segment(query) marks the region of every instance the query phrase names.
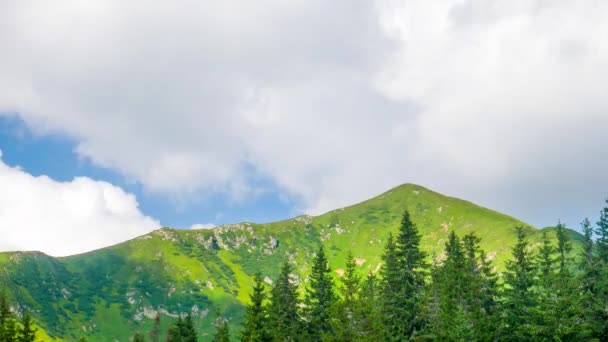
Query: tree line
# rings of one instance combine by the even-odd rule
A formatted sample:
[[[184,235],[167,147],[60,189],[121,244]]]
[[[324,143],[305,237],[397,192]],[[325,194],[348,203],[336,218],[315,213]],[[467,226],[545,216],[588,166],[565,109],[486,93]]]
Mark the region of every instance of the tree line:
[[[0,341],[5,342],[35,342],[36,329],[34,326],[31,315],[26,310],[19,321],[10,307],[10,303],[4,290],[0,293]]]
[[[442,341],[580,341],[585,340],[608,341],[608,206],[601,211],[600,220],[593,226],[588,219],[582,223],[583,240],[581,253],[572,256],[572,242],[564,225],[560,223],[555,229],[556,239],[550,239],[545,230],[539,245],[532,246],[523,227],[516,227],[517,239],[503,274],[497,274],[490,259],[480,247],[480,239],[473,232],[460,237],[451,231],[441,255],[430,258],[420,248],[421,235],[408,212],[404,211],[398,233],[388,237],[378,272],[359,273],[352,253],[348,254],[343,275],[335,280],[323,246],[318,247],[308,280],[301,289],[292,264],[287,260],[283,263],[278,278],[268,287],[258,272],[253,279],[253,291],[246,307],[242,326],[231,335],[227,320],[218,313],[214,323],[216,330],[212,341],[226,342],[235,337],[241,341]],[[33,342],[36,331],[29,315],[26,311],[19,322],[13,314],[5,294],[0,294],[0,341],[15,342]],[[171,342],[197,342],[198,338],[191,315],[179,318],[170,326],[163,340]],[[137,333],[132,337],[133,341],[161,342],[160,315],[156,315],[152,329],[146,335]]]
[[[320,247],[312,263],[312,269],[303,297],[299,297],[298,286],[290,276],[294,272],[291,264],[286,261],[275,284],[267,291],[260,274],[256,275],[244,322],[238,336],[241,341],[533,341],[547,340],[558,341],[608,340],[608,207],[603,209],[595,228],[587,219],[581,224],[584,236],[582,253],[572,257],[572,242],[563,224],[556,225],[556,240],[550,239],[545,230],[539,246],[531,246],[523,227],[517,227],[517,240],[503,274],[498,276],[488,257],[479,247],[480,239],[473,233],[459,237],[452,231],[449,235],[441,258],[434,257],[432,264],[426,264],[427,256],[420,248],[420,235],[408,212],[404,213],[398,233],[388,237],[379,273],[358,274],[353,256],[349,254],[343,276],[334,280],[324,248]],[[217,341],[230,341],[228,337]]]

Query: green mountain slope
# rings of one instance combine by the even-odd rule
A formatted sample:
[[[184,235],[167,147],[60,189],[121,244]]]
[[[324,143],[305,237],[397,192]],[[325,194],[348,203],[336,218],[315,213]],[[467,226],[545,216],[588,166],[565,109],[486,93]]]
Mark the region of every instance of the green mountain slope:
[[[8,288],[12,297],[20,306],[33,310],[37,319],[48,334],[72,340],[84,335],[91,341],[127,340],[135,331],[148,332],[157,309],[162,313],[162,332],[178,314],[192,311],[201,336],[213,334],[212,322],[218,309],[235,328],[240,321],[243,303],[248,299],[251,275],[260,270],[269,284],[278,274],[279,266],[286,257],[292,260],[303,283],[309,271],[311,258],[320,243],[324,244],[338,278],[341,274],[347,252],[352,251],[362,273],[378,270],[385,242],[389,232],[396,232],[404,208],[409,210],[423,237],[422,248],[432,254],[439,256],[450,229],[461,235],[474,231],[482,240],[481,245],[498,269],[502,269],[516,238],[514,226],[525,224],[516,219],[462,200],[444,196],[419,186],[407,184],[400,186],[367,201],[315,217],[301,216],[288,220],[264,224],[244,223],[223,226],[210,230],[180,230],[165,228],[115,246],[79,255],[62,258],[53,258],[40,253],[24,252],[0,254],[0,285]],[[541,231],[528,226],[527,231],[534,246],[540,241]],[[576,252],[580,247],[580,234],[573,231]],[[549,235],[554,237],[554,232],[548,228]]]

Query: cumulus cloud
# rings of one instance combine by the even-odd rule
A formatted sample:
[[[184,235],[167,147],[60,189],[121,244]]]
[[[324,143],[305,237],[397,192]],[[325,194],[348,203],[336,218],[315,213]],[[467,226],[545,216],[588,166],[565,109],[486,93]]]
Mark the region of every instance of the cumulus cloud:
[[[0,159],[0,226],[0,251],[31,250],[41,251],[54,256],[65,256],[85,252],[115,244],[146,233],[161,226],[156,220],[141,214],[134,196],[111,184],[83,177],[77,178],[69,182],[57,182],[45,176],[35,177],[17,168],[8,166]]]
[[[597,156],[607,143],[608,103],[602,88],[608,72],[608,3],[595,1],[466,0],[244,1],[156,3],[141,1],[27,1],[3,3],[0,13],[0,44],[5,52],[0,57],[0,111],[17,113],[39,133],[60,132],[78,139],[77,153],[100,165],[116,169],[154,191],[175,194],[196,194],[204,190],[226,192],[242,197],[252,190],[251,171],[267,177],[299,200],[306,211],[316,213],[361,200],[402,182],[415,182],[500,209],[536,223],[551,224],[558,212],[576,211],[592,214],[608,184],[602,176],[608,171],[608,163]]]
[[[190,229],[194,230],[199,229],[212,229],[216,227],[216,225],[212,223],[206,223],[202,224],[198,223],[200,224],[195,224],[190,227]]]

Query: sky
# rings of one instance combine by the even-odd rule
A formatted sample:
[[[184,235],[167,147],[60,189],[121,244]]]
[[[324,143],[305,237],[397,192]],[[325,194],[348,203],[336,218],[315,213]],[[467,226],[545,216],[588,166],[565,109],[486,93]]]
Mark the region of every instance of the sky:
[[[370,198],[402,183],[414,183],[512,215],[538,227],[553,225],[559,220],[576,229],[585,216],[595,221],[608,193],[608,134],[608,99],[605,88],[608,71],[608,2],[593,0],[350,0],[346,1],[296,0],[151,2],[110,0],[70,1],[0,0],[0,250],[38,250],[57,256],[79,253],[121,242],[164,226],[205,229],[220,224],[245,221],[267,222],[303,214],[317,214]]]

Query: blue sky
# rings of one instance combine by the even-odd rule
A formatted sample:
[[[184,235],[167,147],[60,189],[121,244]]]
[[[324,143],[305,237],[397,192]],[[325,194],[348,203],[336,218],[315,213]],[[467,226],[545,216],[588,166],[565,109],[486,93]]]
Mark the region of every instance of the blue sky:
[[[286,195],[281,193],[271,181],[256,180],[255,186],[261,189],[259,194],[246,200],[236,200],[225,194],[211,192],[199,194],[184,201],[168,195],[145,191],[139,182],[129,180],[113,170],[96,166],[87,159],[78,156],[74,151],[76,145],[72,138],[55,134],[42,136],[34,134],[18,116],[0,116],[0,148],[4,162],[10,166],[18,166],[33,176],[46,175],[57,181],[69,181],[76,177],[82,176],[109,182],[122,188],[136,196],[142,212],[159,220],[162,225],[166,226],[189,229],[192,225],[212,223],[217,225],[247,221],[252,222],[269,222],[288,218],[296,214],[292,200]]]

